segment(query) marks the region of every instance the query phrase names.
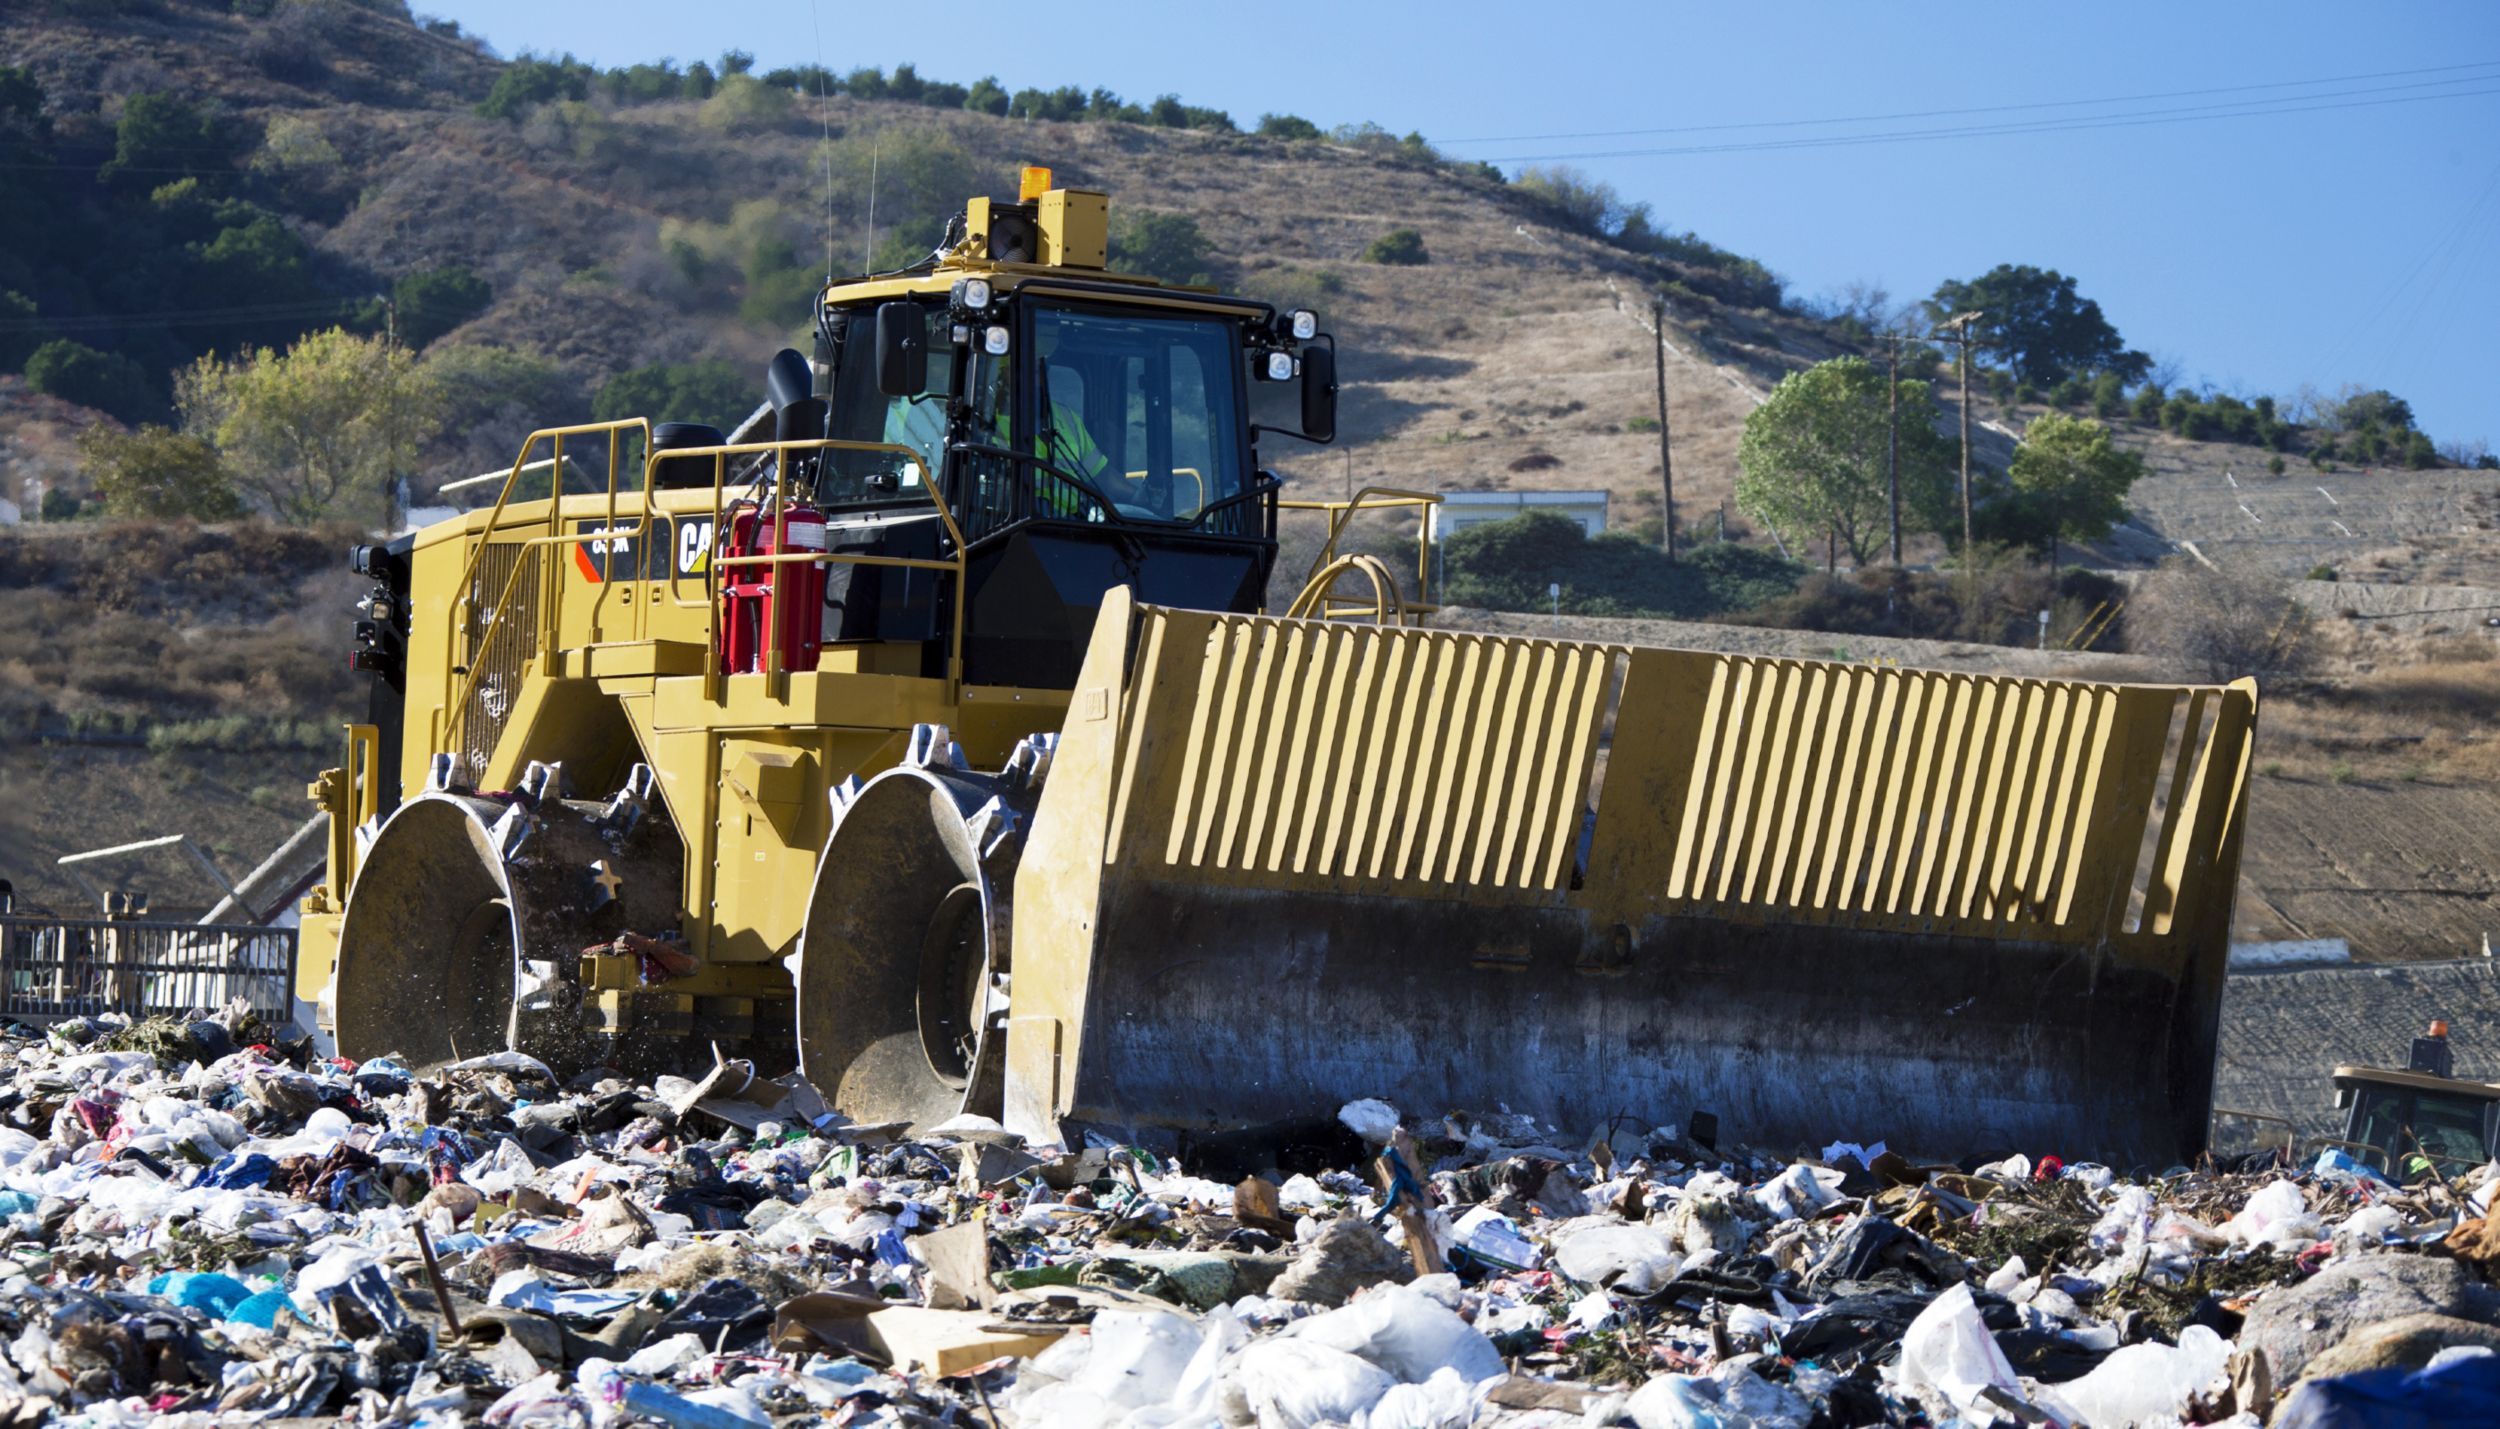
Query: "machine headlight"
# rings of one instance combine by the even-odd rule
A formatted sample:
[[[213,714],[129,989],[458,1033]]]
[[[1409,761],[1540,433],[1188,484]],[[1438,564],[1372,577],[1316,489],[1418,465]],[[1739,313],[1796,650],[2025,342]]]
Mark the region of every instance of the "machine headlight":
[[[984,351],[992,356],[1002,355],[1008,352],[1010,344],[1010,331],[1005,325],[992,325],[985,329],[983,340]]]
[[[1315,337],[1317,332],[1317,318],[1316,313],[1308,310],[1294,310],[1289,315],[1289,330],[1292,338],[1298,341],[1307,341]]]
[[[1288,381],[1294,376],[1295,361],[1291,353],[1279,350],[1267,354],[1266,363],[1266,379],[1272,381]]]
[[[989,307],[992,297],[992,289],[989,281],[981,278],[968,278],[954,284],[953,295],[955,306],[967,311],[978,312]]]

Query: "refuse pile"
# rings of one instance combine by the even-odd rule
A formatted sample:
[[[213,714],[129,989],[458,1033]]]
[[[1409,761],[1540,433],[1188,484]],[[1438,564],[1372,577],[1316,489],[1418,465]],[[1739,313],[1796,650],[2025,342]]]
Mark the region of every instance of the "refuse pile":
[[[1230,1139],[1175,1157],[1125,1145],[1032,1146],[980,1117],[922,1130],[846,1123],[801,1082],[725,1061],[701,1079],[560,1078],[530,1057],[502,1052],[431,1069],[327,1061],[238,1009],[194,1021],[87,1021],[0,1033],[0,1424],[329,1421],[418,1426],[665,1424],[700,1429],[808,1424],[1442,1429],[1461,1425],[1829,1429],[1875,1424],[2270,1424],[2301,1429],[2500,1421],[2500,1220],[2487,1218],[2500,1167],[2397,1187],[2333,1150],[2312,1164],[2128,1178],[2042,1150],[1985,1162],[1933,1166],[1873,1145],[1833,1144],[1799,1160],[1718,1145],[1709,1122],[1560,1129],[1499,1111],[1418,1115],[1368,1101],[1293,1139]]]

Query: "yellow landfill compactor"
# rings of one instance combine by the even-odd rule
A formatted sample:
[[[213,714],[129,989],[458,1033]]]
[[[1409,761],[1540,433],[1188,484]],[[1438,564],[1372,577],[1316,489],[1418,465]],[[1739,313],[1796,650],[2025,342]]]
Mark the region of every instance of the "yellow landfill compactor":
[[[1333,437],[1336,354],[1309,314],[1108,270],[1105,196],[1032,179],[1018,203],[975,198],[928,260],[824,289],[812,360],[785,350],[768,367],[755,440],[638,419],[535,433],[492,504],[355,557],[373,582],[352,660],[375,673],[375,716],[313,790],[334,819],[329,878],[304,904],[301,988],[346,1055],[443,1059],[515,1047],[563,1069],[702,1070],[717,1051],[803,1072],[848,1117],[928,1123],[971,1110],[1044,1138],[1090,1127],[1165,1143],[1322,1121],[1363,1095],[1421,1114],[1506,1107],[1570,1129],[1715,1114],[1723,1135],[1774,1147],[1845,1137],[1941,1153],[2006,1146],[2135,1164],[2179,1161],[2203,1145],[2256,690],[2011,679],[1426,629],[1380,561],[1332,554],[1349,511],[1413,494],[1323,504],[1332,544],[1287,618],[1266,616],[1281,484],[1261,467],[1261,439]]]

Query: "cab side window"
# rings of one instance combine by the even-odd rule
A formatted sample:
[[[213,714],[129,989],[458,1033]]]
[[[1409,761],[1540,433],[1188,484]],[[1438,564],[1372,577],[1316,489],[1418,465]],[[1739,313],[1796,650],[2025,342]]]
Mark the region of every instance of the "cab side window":
[[[877,388],[873,350],[873,305],[836,313],[830,320],[842,337],[833,384],[829,435],[836,440],[905,446],[918,454],[924,466],[917,467],[894,452],[843,450],[831,451],[819,482],[818,501],[834,507],[904,501],[924,504],[928,499],[922,481],[935,479],[941,470],[947,433],[947,409],[956,366],[950,326],[941,306],[928,305],[928,391],[904,397],[889,397]]]

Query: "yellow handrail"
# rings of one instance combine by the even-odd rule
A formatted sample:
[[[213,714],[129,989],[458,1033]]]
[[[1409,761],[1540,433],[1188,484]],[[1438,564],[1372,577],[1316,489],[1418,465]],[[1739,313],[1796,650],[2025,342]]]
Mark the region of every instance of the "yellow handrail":
[[[469,592],[495,533],[502,529],[501,517],[540,440],[551,442],[550,491],[546,521],[550,537],[559,531],[563,478],[566,467],[563,445],[567,436],[609,434],[607,490],[609,525],[613,527],[622,435],[629,430],[640,432],[646,461],[644,525],[648,520],[650,424],[646,417],[534,430],[526,437],[469,554],[455,591]],[[467,705],[482,672],[477,663],[461,671],[457,624],[462,605],[456,600],[448,609],[443,658],[446,685],[457,672],[461,677],[455,696],[445,708],[443,736],[437,747],[447,747],[459,734]],[[494,616],[477,644],[480,651],[503,620],[522,565],[517,559],[493,607]],[[541,615],[546,614],[561,584],[552,570],[542,573]]]
[[[1304,579],[1305,589],[1326,568],[1337,562],[1337,543],[1353,516],[1364,510],[1383,510],[1407,507],[1432,507],[1441,504],[1441,494],[1393,487],[1366,486],[1349,499],[1339,501],[1279,499],[1279,509],[1329,512],[1330,521],[1327,539]],[[1437,608],[1430,603],[1430,541],[1419,536],[1415,601],[1401,603],[1401,609],[1408,614],[1423,614]]]
[[[1395,577],[1378,557],[1365,553],[1338,557],[1307,582],[1287,611],[1287,618],[1304,618],[1315,613],[1324,620],[1363,609],[1359,601],[1338,601],[1331,593],[1337,580],[1347,572],[1359,573],[1370,580],[1373,594],[1369,610],[1375,623],[1405,623],[1408,609],[1397,588]]]
[[[823,552],[715,559],[706,562],[706,691],[715,698],[721,673],[718,634],[719,574],[725,567],[803,562],[903,566],[950,571],[957,577],[948,667],[949,699],[959,698],[962,680],[962,639],[967,576],[961,529],[936,490],[923,456],[900,444],[822,439],[741,443],[652,453],[646,440],[641,510],[626,527],[617,523],[615,451],[613,442],[606,517],[601,530],[570,533],[561,531],[561,491],[551,494],[546,533],[514,543],[525,549],[579,546],[593,541],[646,536],[651,528],[659,460],[711,457],[714,465],[711,511],[715,543],[721,539],[729,457],[766,454],[776,458],[771,510],[788,504],[788,456],[798,452],[832,450],[884,452],[901,458],[919,474],[917,484],[935,507],[956,554],[952,559],[920,559]],[[555,437],[560,454],[562,436],[639,426],[647,432],[647,419],[533,433],[490,515],[462,579],[464,588],[473,576],[530,449],[540,437]],[[544,574],[550,584],[536,611],[536,648],[552,649],[561,627],[563,584],[557,562],[548,561]],[[456,741],[483,664],[473,664],[464,674],[448,708],[443,746]],[[478,643],[480,650],[507,617],[524,562],[516,560],[493,607],[495,617]],[[777,622],[766,643],[766,671],[778,675],[784,669]],[[667,580],[671,603],[682,609],[695,605],[678,596],[679,573],[672,559]],[[647,615],[637,611],[636,629],[647,629]],[[602,582],[593,603],[605,600],[608,582]],[[446,640],[446,664],[453,660],[452,642]]]

